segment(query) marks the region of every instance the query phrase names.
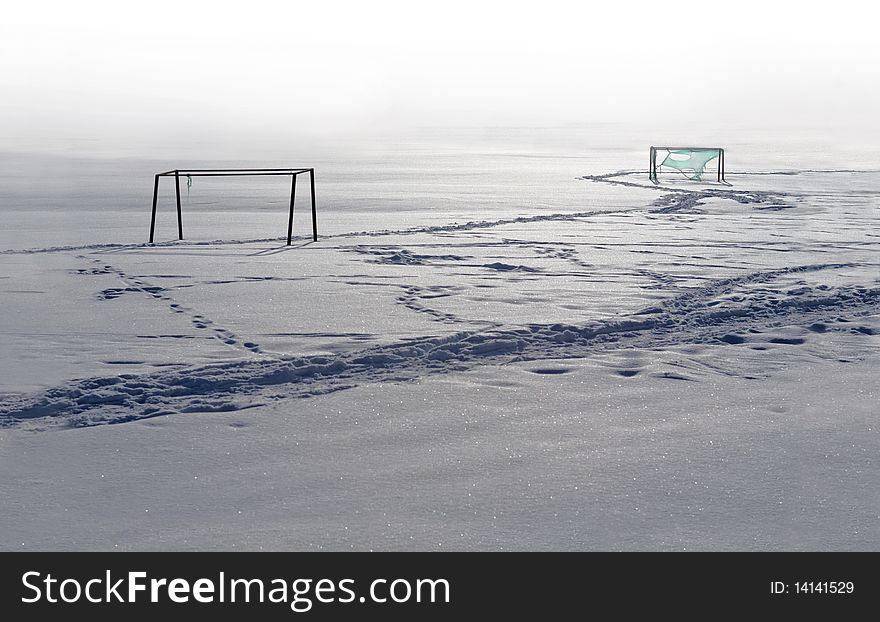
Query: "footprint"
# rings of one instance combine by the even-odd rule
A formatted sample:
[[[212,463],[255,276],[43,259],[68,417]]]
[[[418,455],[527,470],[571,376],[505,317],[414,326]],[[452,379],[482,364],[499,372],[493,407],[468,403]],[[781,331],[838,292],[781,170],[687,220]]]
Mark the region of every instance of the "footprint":
[[[695,381],[695,379],[686,376],[671,372],[664,372],[660,373],[653,374],[653,377],[661,379],[667,379],[685,381]]]

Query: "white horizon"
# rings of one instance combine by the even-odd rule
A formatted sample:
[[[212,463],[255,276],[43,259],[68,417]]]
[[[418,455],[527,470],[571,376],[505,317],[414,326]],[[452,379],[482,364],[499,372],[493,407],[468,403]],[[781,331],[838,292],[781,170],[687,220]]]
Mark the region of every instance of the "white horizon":
[[[347,1],[297,7],[275,2],[251,2],[246,9],[232,3],[156,2],[147,7],[122,8],[116,3],[92,0],[74,5],[54,1],[8,8],[0,30],[1,86],[0,125],[8,149],[17,145],[85,141],[101,143],[140,139],[159,142],[187,137],[239,141],[300,135],[321,137],[433,127],[622,123],[647,127],[767,127],[818,128],[848,136],[880,129],[875,111],[880,105],[880,85],[872,78],[880,58],[870,27],[874,22],[864,5],[845,1],[831,13],[819,5],[792,9],[749,0],[729,9],[720,3],[691,9],[681,4],[661,12],[656,3],[624,2],[593,7],[569,2],[527,3],[445,3],[441,10],[386,0],[365,5]]]

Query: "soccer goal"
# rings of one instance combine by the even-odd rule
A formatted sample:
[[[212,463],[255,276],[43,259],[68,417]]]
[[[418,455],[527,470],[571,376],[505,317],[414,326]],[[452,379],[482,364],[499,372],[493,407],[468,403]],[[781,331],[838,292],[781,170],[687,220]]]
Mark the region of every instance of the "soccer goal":
[[[180,176],[186,177],[189,184],[192,177],[223,177],[246,176],[291,176],[291,184],[287,238],[287,245],[291,245],[294,215],[294,205],[298,175],[309,173],[311,203],[312,233],[313,242],[318,240],[316,216],[315,185],[315,168],[263,168],[261,169],[177,169],[156,174],[154,178],[154,182],[149,242],[153,244],[154,238],[158,198],[159,182],[162,177],[174,177],[179,241],[184,239],[183,230],[180,183]]]
[[[725,161],[725,153],[723,148],[714,147],[710,148],[696,147],[660,147],[650,146],[649,179],[655,183],[659,183],[658,176],[663,168],[674,170],[689,180],[701,181],[708,169],[713,167],[718,182],[726,182],[724,169]]]

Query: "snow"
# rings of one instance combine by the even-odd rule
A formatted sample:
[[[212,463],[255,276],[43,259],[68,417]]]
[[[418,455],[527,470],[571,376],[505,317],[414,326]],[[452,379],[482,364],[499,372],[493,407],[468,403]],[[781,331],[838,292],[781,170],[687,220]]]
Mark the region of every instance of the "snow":
[[[4,549],[161,549],[876,550],[880,544],[876,378],[880,361],[880,264],[877,259],[880,174],[858,163],[790,169],[769,158],[750,171],[734,169],[736,150],[729,150],[728,185],[687,182],[667,175],[658,186],[624,164],[639,158],[610,148],[582,157],[566,143],[550,142],[527,155],[506,143],[488,150],[401,147],[353,162],[329,158],[317,167],[320,240],[312,244],[299,203],[295,245],[283,246],[285,198],[278,185],[194,186],[184,208],[186,241],[174,241],[169,195],[163,195],[158,244],[144,244],[149,189],[158,162],[108,161],[115,185],[33,185],[37,156],[22,157],[2,197],[2,210],[19,234],[0,237],[0,306],[4,318],[0,346],[0,546]],[[73,157],[68,184],[90,167]]]

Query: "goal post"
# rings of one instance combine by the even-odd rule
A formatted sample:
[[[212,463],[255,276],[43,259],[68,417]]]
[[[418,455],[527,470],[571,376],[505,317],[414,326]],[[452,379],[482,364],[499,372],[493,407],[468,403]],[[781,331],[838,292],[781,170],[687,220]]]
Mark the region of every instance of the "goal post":
[[[708,164],[713,160],[716,160],[716,178],[718,182],[725,182],[725,149],[718,147],[663,147],[651,146],[649,156],[649,179],[654,183],[659,183],[658,175],[663,168],[676,170],[687,178],[700,182]]]
[[[158,173],[154,177],[149,243],[154,243],[154,238],[158,198],[159,182],[162,177],[174,177],[178,232],[178,239],[183,240],[183,229],[180,184],[180,177],[184,176],[188,178],[198,177],[270,176],[291,176],[291,187],[287,236],[287,246],[291,245],[294,214],[294,206],[297,176],[308,173],[310,186],[312,229],[312,241],[318,241],[316,214],[315,183],[315,168],[256,168],[254,169],[177,169]]]

